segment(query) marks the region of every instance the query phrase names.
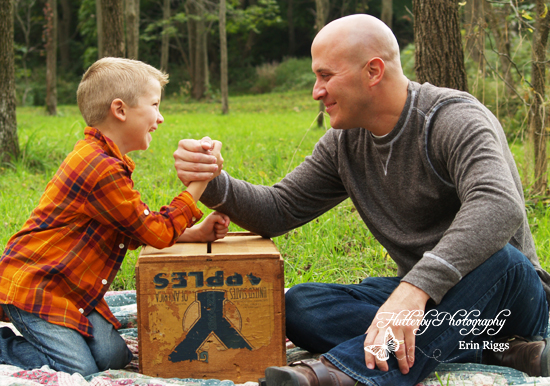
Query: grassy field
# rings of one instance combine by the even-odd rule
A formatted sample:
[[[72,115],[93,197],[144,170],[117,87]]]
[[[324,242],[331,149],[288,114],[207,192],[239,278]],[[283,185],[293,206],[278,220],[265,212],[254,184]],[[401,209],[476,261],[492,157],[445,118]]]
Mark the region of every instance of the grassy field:
[[[236,97],[230,100],[231,115],[221,116],[219,104],[196,103],[186,104],[168,100],[160,106],[166,121],[153,136],[153,142],[147,151],[130,153],[137,165],[133,178],[137,189],[142,193],[144,201],[154,210],[170,202],[183,188],[175,173],[172,154],[181,138],[200,138],[207,135],[224,142],[225,170],[233,176],[257,184],[269,185],[278,181],[309,154],[325,130],[313,125],[319,104],[312,100],[309,92],[291,93]],[[376,242],[359,217],[350,201],[346,200],[336,208],[310,223],[274,240],[285,258],[285,276],[286,286],[309,281],[354,283],[367,276],[395,274],[396,268],[384,249]],[[42,108],[20,108],[17,115],[19,137],[24,157],[13,164],[0,166],[0,209],[3,215],[0,221],[0,248],[3,250],[10,236],[18,231],[39,199],[47,183],[64,157],[82,135],[84,124],[75,106],[60,106],[58,117],[47,117]],[[550,213],[543,201],[527,207],[541,262],[548,269]],[[129,252],[111,290],[135,288],[134,267],[138,251]],[[523,145],[515,143],[513,147],[519,163],[523,162]],[[201,205],[201,209],[208,213],[208,209]],[[230,230],[239,230],[233,224]]]

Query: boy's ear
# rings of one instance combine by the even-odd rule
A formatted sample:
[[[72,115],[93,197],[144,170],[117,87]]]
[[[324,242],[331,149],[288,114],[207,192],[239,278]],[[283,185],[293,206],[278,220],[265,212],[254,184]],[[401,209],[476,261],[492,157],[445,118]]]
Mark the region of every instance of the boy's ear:
[[[113,116],[117,119],[123,122],[125,121],[127,116],[126,111],[127,107],[125,103],[121,99],[117,98],[112,101],[110,108],[110,110]]]

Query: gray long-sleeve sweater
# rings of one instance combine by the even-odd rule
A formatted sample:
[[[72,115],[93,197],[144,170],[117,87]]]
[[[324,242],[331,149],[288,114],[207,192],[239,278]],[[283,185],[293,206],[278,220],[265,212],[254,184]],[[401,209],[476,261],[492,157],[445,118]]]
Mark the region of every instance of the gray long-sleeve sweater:
[[[253,185],[232,178],[225,172],[211,182],[201,200],[206,205],[228,214],[236,224],[266,237],[279,236],[310,221],[350,197],[369,230],[386,249],[398,267],[398,274],[405,281],[422,289],[437,303],[462,278],[509,242],[525,254],[533,264],[550,299],[550,275],[540,267],[528,225],[521,182],[502,128],[493,114],[472,96],[463,92],[410,82],[407,101],[400,118],[393,130],[384,138],[377,138],[365,129],[329,130],[316,145],[312,155],[273,187]]]

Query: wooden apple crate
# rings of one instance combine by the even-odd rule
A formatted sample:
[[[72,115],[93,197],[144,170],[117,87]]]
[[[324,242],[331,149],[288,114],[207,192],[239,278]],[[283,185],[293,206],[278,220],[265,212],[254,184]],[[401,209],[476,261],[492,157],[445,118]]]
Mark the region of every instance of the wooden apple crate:
[[[284,279],[283,260],[272,241],[250,233],[229,233],[224,239],[211,243],[179,243],[162,251],[149,246],[142,249],[136,265],[138,319],[139,369],[142,374],[158,377],[200,378],[228,379],[238,383],[257,380],[268,366],[282,366],[286,364],[284,309]]]

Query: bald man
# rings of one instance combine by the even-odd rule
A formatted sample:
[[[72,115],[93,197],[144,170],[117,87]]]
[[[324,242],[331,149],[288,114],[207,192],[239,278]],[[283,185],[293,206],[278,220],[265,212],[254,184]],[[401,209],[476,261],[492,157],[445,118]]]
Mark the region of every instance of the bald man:
[[[311,156],[273,187],[257,186],[232,178],[224,172],[209,184],[201,202],[229,215],[240,226],[270,238],[305,224],[350,197],[369,230],[386,249],[399,268],[397,277],[367,277],[362,283],[349,285],[306,283],[292,287],[286,294],[286,335],[299,346],[322,355],[319,360],[302,361],[283,367],[266,368],[267,386],[384,385],[416,385],[442,362],[472,362],[510,366],[534,376],[549,376],[549,341],[547,337],[549,276],[540,266],[528,225],[520,179],[500,123],[489,110],[467,93],[409,81],[403,74],[396,39],[387,25],[369,15],[352,15],[331,22],[320,31],[312,45],[312,68],[317,78],[312,96],[325,104],[332,128],[319,140]],[[174,155],[179,176],[185,184],[193,180],[208,179],[218,167],[214,158],[205,153],[211,146],[210,138],[182,141]]]

